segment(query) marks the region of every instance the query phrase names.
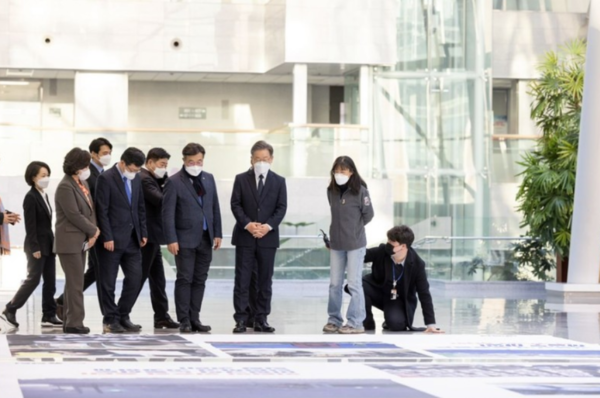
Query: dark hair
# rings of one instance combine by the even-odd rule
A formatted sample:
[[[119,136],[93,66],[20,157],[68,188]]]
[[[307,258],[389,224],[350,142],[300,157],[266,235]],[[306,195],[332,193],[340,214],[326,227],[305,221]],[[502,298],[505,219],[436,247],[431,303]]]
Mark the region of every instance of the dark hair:
[[[49,177],[51,173],[50,167],[46,163],[39,161],[32,161],[27,167],[25,173],[25,180],[28,185],[33,187],[35,184],[33,180],[39,173],[42,168],[47,168]]]
[[[137,148],[133,147],[128,147],[123,153],[120,160],[125,162],[126,166],[133,164],[138,167],[141,167],[145,162],[145,156],[143,152]]]
[[[68,152],[64,159],[63,166],[63,172],[66,174],[71,176],[76,174],[80,170],[87,168],[90,164],[91,156],[89,152],[76,147]]]
[[[194,156],[198,154],[198,153],[202,153],[203,155],[207,154],[203,146],[197,143],[189,143],[183,148],[182,153],[183,157],[188,156]]]
[[[366,188],[367,186],[366,182],[361,178],[353,160],[347,156],[340,156],[335,160],[330,173],[331,178],[328,190],[339,191],[339,188],[335,181],[334,172],[336,168],[348,169],[352,174],[348,182],[348,189],[354,194],[359,194],[361,189],[361,185]]]
[[[270,154],[270,156],[273,156],[274,150],[272,146],[265,141],[263,140],[259,140],[261,141],[257,141],[253,146],[252,145],[251,152],[252,157],[256,151],[263,150],[268,150]]]
[[[113,147],[111,143],[107,139],[100,137],[95,139],[90,143],[89,148],[90,153],[97,153],[97,155],[100,151],[102,146],[107,146],[112,150]]]
[[[387,232],[387,236],[390,241],[397,242],[401,244],[405,244],[409,249],[414,241],[414,235],[413,231],[409,227],[405,225],[397,226],[392,228]]]
[[[165,150],[162,148],[156,147],[158,148],[151,148],[146,157],[146,163],[150,160],[152,160],[156,161],[162,159],[170,159],[171,155]]]

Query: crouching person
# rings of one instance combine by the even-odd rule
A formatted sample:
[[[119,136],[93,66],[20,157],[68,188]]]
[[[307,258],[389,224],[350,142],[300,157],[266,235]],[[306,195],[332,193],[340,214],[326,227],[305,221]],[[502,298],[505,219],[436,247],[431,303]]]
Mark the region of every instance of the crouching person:
[[[384,312],[384,320],[383,329],[391,331],[424,331],[428,333],[443,333],[436,325],[433,303],[425,270],[425,263],[411,246],[414,240],[414,233],[408,226],[395,226],[387,232],[388,242],[377,247],[367,249],[364,262],[372,264],[372,272],[363,277],[363,286],[366,310],[366,318],[363,323],[365,330],[375,330],[375,323],[373,317],[372,306]],[[414,316],[417,305],[417,294],[422,308],[426,328],[418,328],[413,326]]]

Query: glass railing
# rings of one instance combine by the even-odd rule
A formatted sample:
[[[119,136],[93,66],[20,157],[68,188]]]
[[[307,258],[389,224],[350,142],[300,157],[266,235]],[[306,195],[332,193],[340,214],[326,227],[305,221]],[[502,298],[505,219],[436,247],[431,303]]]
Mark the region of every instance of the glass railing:
[[[540,136],[510,135],[506,135],[492,135],[492,142],[491,177],[492,183],[516,183],[522,180],[519,174],[523,171],[523,167],[519,163],[523,160],[523,155],[533,150]]]
[[[515,246],[531,241],[531,237],[472,237],[450,236],[428,236],[415,241],[413,246],[426,263],[427,274],[429,279],[449,281],[471,281],[475,282],[496,281],[531,281],[552,280],[555,274],[551,271],[542,279],[535,276],[531,267],[519,265],[518,256],[515,252]]]

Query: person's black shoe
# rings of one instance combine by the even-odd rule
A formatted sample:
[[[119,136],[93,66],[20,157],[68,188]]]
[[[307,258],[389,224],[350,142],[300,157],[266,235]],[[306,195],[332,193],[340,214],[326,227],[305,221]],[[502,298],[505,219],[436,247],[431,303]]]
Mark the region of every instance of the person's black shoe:
[[[238,321],[237,323],[236,321],[236,325],[233,330],[233,333],[245,333],[247,329],[246,327],[246,323],[242,321]]]
[[[154,322],[154,328],[157,329],[176,329],[180,327],[179,323],[175,321],[167,314],[165,318],[163,320],[157,321]]]
[[[191,321],[191,327],[193,332],[202,332],[204,333],[209,332],[211,331],[211,327],[208,325],[204,325],[199,321]]]
[[[57,316],[43,316],[42,321],[41,320],[42,327],[62,327],[63,323],[63,322],[58,319]]]
[[[275,328],[271,327],[266,321],[262,322],[255,322],[254,325],[254,331],[257,332],[271,333],[275,332]]]
[[[114,322],[110,324],[104,324],[103,327],[103,332],[106,333],[123,333],[126,331],[124,327],[119,323],[118,322]]]
[[[7,309],[5,309],[0,316],[3,319],[12,326],[18,329],[19,325],[19,324],[16,319],[16,312],[11,312]]]
[[[60,320],[64,321],[64,311],[63,302],[58,299],[55,299],[56,307],[56,315]]]
[[[383,330],[389,330],[389,328],[386,322],[383,322],[382,326]]]
[[[351,295],[350,291],[349,290],[348,284],[347,283],[344,287],[344,292],[350,295]]]
[[[64,333],[69,334],[88,334],[90,333],[90,329],[87,327],[64,327],[63,329]]]
[[[363,321],[363,326],[365,330],[366,331],[373,331],[377,328],[373,319],[365,319],[367,320]]]
[[[179,327],[180,333],[192,333],[192,328],[189,322],[185,321],[183,322],[181,322]]]
[[[142,328],[140,325],[134,324],[128,319],[122,319],[121,321],[120,319],[120,324],[124,329],[127,332],[139,332]]]

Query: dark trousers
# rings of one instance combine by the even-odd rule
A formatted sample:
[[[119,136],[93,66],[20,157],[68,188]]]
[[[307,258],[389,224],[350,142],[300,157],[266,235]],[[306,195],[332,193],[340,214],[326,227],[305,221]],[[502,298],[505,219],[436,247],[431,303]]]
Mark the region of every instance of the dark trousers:
[[[363,279],[363,287],[365,299],[366,313],[366,317],[365,322],[373,322],[372,306],[383,311],[385,321],[390,331],[403,331],[407,329],[406,313],[404,301],[399,293],[397,300],[391,300],[391,295],[392,285],[379,286],[370,279],[370,275],[366,275]]]
[[[55,254],[53,254],[36,259],[31,253],[26,253],[27,259],[27,276],[11,301],[6,306],[9,312],[15,312],[23,306],[39,284],[43,276],[42,301],[42,307],[43,315],[53,317],[56,313],[56,304],[54,300],[54,295],[56,291],[56,259]]]
[[[127,248],[123,249],[116,249],[112,252],[108,251],[102,246],[97,249],[101,266],[98,274],[99,278],[97,281],[101,295],[99,298],[104,317],[103,324],[110,324],[123,320],[127,320],[134,305],[140,290],[142,275],[142,258],[139,244],[134,234],[130,239]],[[119,266],[120,265],[124,275],[122,290],[118,305],[115,301],[115,292]]]
[[[271,311],[272,285],[276,248],[246,247],[236,246],[235,274],[234,291],[234,307],[235,311],[234,318],[236,322],[247,322],[248,317],[249,299],[250,295],[252,274],[256,269],[256,279],[257,283],[256,288],[252,287],[256,294],[254,313],[255,322],[266,322],[267,318]]]
[[[208,232],[205,230],[200,243],[196,248],[180,248],[178,254],[175,258],[177,272],[175,286],[175,302],[177,318],[180,323],[192,321],[200,322],[200,313],[205,290],[205,286],[212,257],[212,244],[210,240]]]
[[[93,246],[88,252],[88,267],[84,274],[83,285],[83,289],[84,291],[93,284],[97,281],[99,269],[98,264],[98,257],[97,246]],[[58,303],[62,305],[64,301],[64,295],[61,295],[57,300]],[[97,286],[99,301],[100,303],[100,288]],[[101,309],[103,307],[100,305]]]
[[[166,282],[162,255],[160,245],[148,242],[141,250],[142,260],[142,279],[138,297],[147,279],[149,282],[151,301],[154,313],[154,321],[160,321],[166,319],[168,311],[168,300],[166,292]]]

